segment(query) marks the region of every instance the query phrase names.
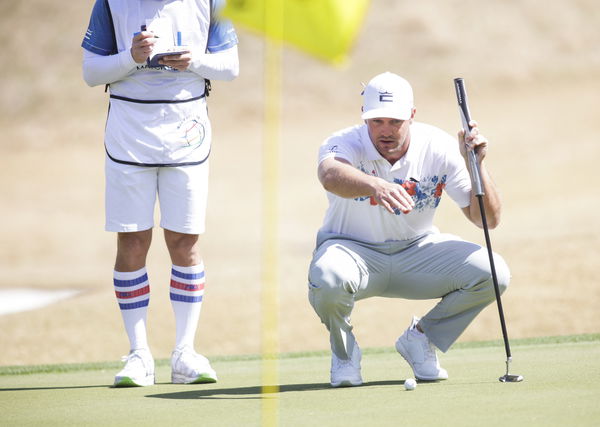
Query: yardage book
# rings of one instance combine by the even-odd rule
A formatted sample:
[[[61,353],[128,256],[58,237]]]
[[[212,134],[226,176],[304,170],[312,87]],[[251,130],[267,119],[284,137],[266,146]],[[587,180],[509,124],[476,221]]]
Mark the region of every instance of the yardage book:
[[[161,67],[161,64],[158,63],[159,59],[165,56],[185,53],[189,51],[189,47],[181,45],[181,33],[177,31],[177,41],[175,38],[171,19],[165,17],[146,20],[146,25],[142,26],[142,31],[148,31],[153,33],[155,37],[155,43],[151,54],[148,58],[147,63],[149,67]]]
[[[183,46],[175,46],[165,51],[157,53],[154,53],[148,58],[147,63],[149,67],[159,67],[164,66],[158,63],[159,59],[166,56],[180,54],[190,52],[187,48]]]

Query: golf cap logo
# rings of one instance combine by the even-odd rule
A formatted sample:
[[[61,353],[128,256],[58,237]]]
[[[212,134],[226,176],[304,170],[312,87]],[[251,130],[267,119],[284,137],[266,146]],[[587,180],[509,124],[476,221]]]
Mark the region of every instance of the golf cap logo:
[[[379,102],[394,102],[393,97],[393,93],[385,91],[383,92],[379,92]]]

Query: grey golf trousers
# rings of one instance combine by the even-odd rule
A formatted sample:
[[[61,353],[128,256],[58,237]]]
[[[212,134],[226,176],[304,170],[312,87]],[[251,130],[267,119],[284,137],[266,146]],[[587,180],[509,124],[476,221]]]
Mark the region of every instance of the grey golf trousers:
[[[420,325],[431,342],[441,351],[446,352],[482,309],[495,300],[495,294],[487,249],[449,234],[426,234],[413,240],[388,242],[378,244],[366,243],[334,235],[319,234],[309,271],[309,301],[330,333],[331,350],[341,359],[347,359],[355,343],[350,318],[355,301],[375,296],[421,300],[442,298],[420,321]],[[504,260],[494,253],[494,260],[500,292],[507,288],[510,280],[510,272]]]

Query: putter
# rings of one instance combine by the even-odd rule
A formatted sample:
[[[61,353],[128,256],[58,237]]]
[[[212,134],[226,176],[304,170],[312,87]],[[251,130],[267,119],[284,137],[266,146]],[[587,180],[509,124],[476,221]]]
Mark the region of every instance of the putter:
[[[474,149],[467,152],[468,159],[471,170],[471,178],[477,197],[481,214],[485,238],[490,264],[496,299],[500,320],[506,354],[506,373],[498,379],[502,382],[520,382],[524,380],[523,376],[509,373],[512,358],[504,315],[498,283],[489,233],[483,200],[485,194],[482,186],[480,172],[476,160],[476,155]],[[469,124],[471,120],[470,116],[464,79],[455,77],[454,82],[459,109],[461,114],[462,124],[465,131],[465,137],[470,132],[471,128]]]

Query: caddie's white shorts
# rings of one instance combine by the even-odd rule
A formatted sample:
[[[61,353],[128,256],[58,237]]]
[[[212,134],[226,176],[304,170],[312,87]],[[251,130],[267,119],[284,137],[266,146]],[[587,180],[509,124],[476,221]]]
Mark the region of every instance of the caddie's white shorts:
[[[157,194],[159,199],[160,213],[160,226],[168,230],[188,234],[202,234],[205,230],[205,221],[207,200],[209,164],[208,160],[199,165],[176,167],[148,167],[128,165],[117,163],[106,157],[105,164],[105,194],[106,230],[116,232],[131,232],[147,230],[154,226],[154,210]]]

